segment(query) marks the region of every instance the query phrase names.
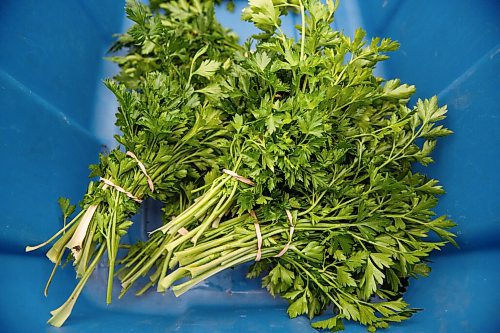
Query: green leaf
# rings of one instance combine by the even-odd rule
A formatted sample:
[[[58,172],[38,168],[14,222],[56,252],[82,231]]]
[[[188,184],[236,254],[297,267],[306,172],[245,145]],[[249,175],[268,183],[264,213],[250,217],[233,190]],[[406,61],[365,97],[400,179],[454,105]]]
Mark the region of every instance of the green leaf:
[[[125,9],[127,17],[131,20],[139,24],[143,24],[146,20],[151,14],[149,8],[144,4],[137,1],[129,0],[127,0]]]
[[[279,292],[286,291],[291,287],[293,283],[293,279],[295,278],[295,274],[278,263],[269,273],[270,282],[273,284],[273,289]]]
[[[446,230],[453,227],[457,225],[456,224],[450,220],[447,219],[446,216],[442,216],[428,223],[428,225],[431,229],[433,231],[442,239],[447,241],[451,243],[455,246],[458,247],[458,245],[454,239],[456,237],[453,233]]]
[[[370,258],[375,264],[378,268],[382,269],[385,267],[389,267],[394,264],[390,254],[382,253],[377,253],[375,252],[370,254]]]
[[[205,54],[209,47],[209,46],[210,45],[206,44],[196,52],[197,53],[193,56],[192,63],[193,63],[200,57],[204,54]]]
[[[431,153],[434,149],[436,145],[436,141],[434,140],[426,140],[423,145],[422,149],[421,150],[421,155],[423,156],[427,156],[431,154]]]
[[[308,304],[306,296],[306,295],[305,291],[302,296],[295,301],[289,306],[287,311],[290,318],[294,318],[298,316],[299,315],[306,314],[308,311]]]
[[[292,51],[292,50],[289,46],[285,46],[285,52],[284,57],[288,65],[283,65],[284,67],[282,68],[285,68],[289,66],[290,68],[297,67],[299,64],[300,63],[299,54],[296,54],[298,53]]]
[[[358,28],[355,30],[354,37],[354,38],[350,45],[351,49],[352,52],[356,52],[363,44],[365,42],[363,42],[366,35],[366,33],[362,28]]]
[[[264,205],[268,203],[268,202],[272,200],[272,197],[262,196],[260,196],[256,201],[256,203],[260,205]]]
[[[202,76],[206,78],[211,78],[220,67],[221,66],[221,62],[213,60],[204,60],[198,68],[193,74],[194,75],[198,75]]]
[[[266,52],[259,52],[255,54],[255,62],[260,70],[263,72],[271,61],[271,59],[267,54]]]
[[[285,298],[293,301],[299,295],[305,292],[303,291],[305,290],[295,290],[288,292],[283,295],[284,299]]]
[[[404,84],[400,85],[400,80],[396,79],[392,80],[386,82],[383,89],[383,93],[385,97],[400,100],[406,100],[410,98],[414,94],[416,90],[415,86],[411,85]]]
[[[332,15],[333,15],[337,8],[340,2],[332,0],[327,0],[326,2],[328,10],[331,16]]]
[[[277,127],[276,128],[275,119],[273,115],[271,115],[267,117],[266,122],[267,131],[270,135],[271,134],[275,132]]]
[[[360,319],[360,314],[358,309],[356,305],[347,300],[342,296],[339,296],[339,300],[341,314],[347,319],[358,320]]]
[[[251,21],[260,29],[267,32],[273,32],[276,26],[280,24],[279,16],[281,12],[275,8],[272,0],[249,0],[249,7],[247,7],[243,10],[242,17],[243,20]]]
[[[60,197],[58,200],[59,205],[63,215],[64,220],[65,219],[71,215],[75,210],[76,206],[70,204],[70,200],[67,198]]]
[[[431,179],[424,184],[415,189],[419,191],[421,191],[427,193],[439,195],[444,194],[445,192],[442,187],[442,186],[436,184],[440,183],[437,180]]]
[[[346,259],[346,257],[342,250],[335,250],[333,254],[334,258],[338,260],[339,261],[345,261]]]
[[[370,324],[376,321],[377,321],[377,317],[375,316],[375,312],[373,308],[370,306],[364,305],[360,303],[358,303],[358,307],[360,316],[359,320],[361,324],[366,325]]]
[[[319,137],[321,137],[323,133],[323,123],[320,115],[312,110],[311,112],[307,112],[304,117],[299,117],[298,122],[299,127],[302,133]]]
[[[240,132],[243,126],[243,118],[240,114],[236,114],[233,118],[233,119],[232,123],[234,128],[235,128],[236,132]]]
[[[426,122],[432,122],[443,119],[446,112],[446,107],[439,108],[438,103],[437,96],[433,96],[431,99],[427,99],[423,100],[419,99],[417,102],[416,110],[417,108],[417,113],[422,120]]]
[[[430,118],[430,121],[434,122],[442,120],[446,118],[447,108],[446,104],[445,106],[435,109]]]
[[[445,137],[454,133],[450,130],[446,128],[441,125],[437,126],[435,126],[428,130],[423,132],[420,136],[427,139],[433,139],[441,137]]]
[[[220,98],[225,96],[226,95],[222,93],[222,89],[221,88],[218,84],[215,83],[211,84],[210,84],[203,88],[195,91],[202,93],[208,96],[210,96],[214,98]]]
[[[358,268],[362,266],[366,260],[367,256],[367,253],[363,251],[358,251],[349,257],[346,261],[346,265],[352,270],[356,268]]]
[[[381,271],[374,265],[369,258],[366,265],[364,274],[361,280],[361,285],[363,288],[363,295],[364,299],[369,299],[372,294],[377,290],[377,283],[382,284],[385,276],[382,271]]]
[[[426,277],[430,275],[431,269],[427,264],[421,263],[417,263],[419,264],[415,264],[412,271],[414,274]]]
[[[307,314],[309,318],[310,319],[314,318],[314,316],[321,314],[323,310],[319,298],[320,296],[313,295],[313,293],[308,289],[307,293],[309,302],[308,305],[308,310]]]
[[[301,252],[305,254],[306,256],[316,260],[321,261],[323,260],[324,248],[324,246],[320,245],[319,242],[313,241],[308,244],[307,245]]]
[[[264,261],[255,261],[249,269],[249,271],[246,276],[246,277],[250,279],[255,278],[261,275],[267,267],[268,266],[266,262]]]
[[[345,329],[342,319],[344,317],[341,315],[337,315],[335,316],[325,320],[319,321],[314,322],[311,324],[313,328],[320,329],[327,329],[333,332],[335,332],[340,331]]]
[[[338,267],[337,268],[337,281],[343,286],[347,286],[356,287],[357,285],[356,281],[354,279],[349,272],[347,272],[345,268],[341,266],[340,266]]]

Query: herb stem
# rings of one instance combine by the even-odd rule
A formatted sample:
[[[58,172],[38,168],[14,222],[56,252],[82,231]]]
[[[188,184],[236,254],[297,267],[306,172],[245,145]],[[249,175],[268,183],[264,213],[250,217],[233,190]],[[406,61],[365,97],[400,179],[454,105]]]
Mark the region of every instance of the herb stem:
[[[302,0],[299,0],[299,4],[301,13],[301,25],[302,23],[301,32],[301,43],[300,60],[302,63],[305,59],[305,46],[306,30],[305,13],[305,9]]]

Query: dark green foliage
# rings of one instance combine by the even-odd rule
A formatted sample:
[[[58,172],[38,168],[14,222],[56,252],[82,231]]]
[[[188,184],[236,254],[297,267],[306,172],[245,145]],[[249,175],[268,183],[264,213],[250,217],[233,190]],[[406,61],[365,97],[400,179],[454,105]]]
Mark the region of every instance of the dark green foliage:
[[[450,242],[456,245],[450,229],[455,224],[445,216],[436,217],[433,210],[443,190],[438,181],[411,170],[414,164],[428,165],[437,139],[452,133],[437,123],[445,118],[447,108],[438,106],[436,97],[418,101],[414,107],[406,106],[416,87],[402,83],[397,79],[387,80],[374,76],[374,67],[400,46],[394,40],[375,38],[367,42],[362,28],[351,38],[331,28],[337,3],[330,0],[251,1],[241,16],[262,31],[240,47],[236,36],[216,22],[212,1],[152,1],[150,6],[128,1],[126,14],[135,23],[116,43],[112,50],[126,49],[127,54],[110,58],[122,68],[117,78],[105,82],[120,103],[115,122],[123,134],[115,137],[120,147],[102,156],[90,175],[108,179],[129,192],[129,196],[97,181],[91,182],[80,212],[60,233],[48,256],[58,265],[70,240],[89,211],[95,210],[79,242],[83,254],[71,257],[81,279],[70,300],[54,313],[50,323],[60,326],[68,316],[77,296],[105,250],[109,262],[108,299],[109,303],[119,241],[130,225],[129,217],[138,210],[137,199],[152,197],[164,201],[164,223],[147,241],[132,245],[116,273],[122,284],[122,296],[139,278],[149,274],[149,281],[137,294],[156,286],[161,293],[171,287],[177,296],[222,270],[254,260],[247,277],[262,277],[262,285],[274,296],[278,295],[289,301],[288,316],[307,315],[311,320],[333,306],[332,318],[311,323],[314,328],[342,331],[345,320],[355,320],[372,331],[409,318],[415,311],[402,299],[410,277],[428,276],[427,256]],[[292,10],[301,16],[298,41],[283,34],[280,19]],[[132,151],[146,168],[156,188],[152,191],[136,160],[123,152]],[[73,212],[68,201],[60,200],[64,221]],[[263,238],[259,250],[256,232]]]

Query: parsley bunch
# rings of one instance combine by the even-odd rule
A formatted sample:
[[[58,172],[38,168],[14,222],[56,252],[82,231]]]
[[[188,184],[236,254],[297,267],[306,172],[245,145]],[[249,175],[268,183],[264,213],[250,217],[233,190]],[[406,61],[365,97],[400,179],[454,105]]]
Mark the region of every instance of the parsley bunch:
[[[168,2],[164,9],[177,12],[167,16],[152,13],[147,6],[134,2],[129,2],[126,9],[127,15],[135,24],[120,38],[114,49],[127,48],[128,54],[111,59],[121,65],[121,71],[115,80],[108,80],[104,83],[115,95],[119,104],[115,122],[122,133],[114,137],[120,146],[105,155],[100,155],[98,164],[91,166],[91,178],[100,177],[98,181],[91,181],[81,204],[81,211],[57,233],[46,242],[34,247],[27,247],[27,251],[35,250],[56,240],[46,255],[55,264],[44,291],[47,296],[49,286],[58,266],[69,248],[68,261],[73,261],[79,282],[66,302],[59,308],[51,312],[52,316],[48,323],[60,327],[70,314],[79,295],[100,260],[106,252],[109,269],[106,301],[111,303],[114,272],[120,241],[132,223],[128,218],[137,212],[140,202],[148,197],[170,202],[182,201],[199,182],[200,175],[216,167],[216,157],[225,153],[229,134],[224,128],[224,111],[210,102],[214,89],[223,78],[215,73],[224,67],[221,62],[207,60],[208,56],[223,59],[230,56],[232,50],[240,48],[234,35],[222,28],[215,19],[212,2],[202,3],[196,1],[191,4],[184,2],[177,5]],[[65,222],[73,210],[67,200],[61,200]],[[205,15],[200,19],[200,12]]]
[[[438,182],[412,170],[412,163],[429,164],[437,138],[448,135],[451,131],[436,123],[445,118],[446,107],[439,107],[436,98],[421,100],[412,109],[405,106],[416,89],[397,80],[385,81],[372,73],[376,64],[388,58],[386,52],[397,50],[398,44],[392,40],[375,38],[366,43],[364,30],[358,29],[352,39],[330,28],[337,4],[331,1],[324,5],[319,1],[276,2],[251,0],[242,17],[254,23],[263,32],[255,36],[255,50],[235,53],[232,69],[237,75],[227,80],[231,87],[225,111],[232,115],[231,128],[233,138],[227,155],[220,157],[220,164],[251,181],[250,185],[241,184],[237,177],[223,175],[195,191],[207,190],[195,202],[159,229],[148,242],[137,247],[127,257],[130,262],[149,262],[148,267],[131,279],[128,273],[122,281],[125,292],[135,280],[155,264],[158,268],[140,294],[156,283],[160,292],[172,286],[174,293],[179,296],[208,277],[233,266],[254,261],[248,277],[263,276],[263,285],[272,294],[281,296],[290,302],[288,312],[291,317],[304,314],[313,319],[333,305],[333,316],[329,319],[313,323],[313,327],[341,330],[345,319],[358,321],[372,331],[406,319],[414,312],[402,298],[407,277],[429,274],[426,258],[430,252],[452,242],[454,235],[446,230],[455,225],[444,216],[434,218],[432,210],[443,191]],[[291,7],[302,13],[301,38],[298,42],[281,33],[280,18]],[[430,232],[437,234],[439,241],[427,240]]]
[[[449,242],[456,244],[449,229],[454,225],[446,216],[435,217],[432,210],[443,190],[436,180],[414,171],[413,165],[434,162],[430,156],[438,138],[452,133],[437,123],[445,118],[447,108],[438,106],[436,97],[418,101],[414,107],[406,106],[416,89],[395,79],[385,80],[374,75],[374,67],[399,45],[390,39],[366,40],[364,30],[358,29],[352,39],[331,28],[338,2],[314,0],[251,0],[241,19],[251,22],[261,31],[240,47],[235,36],[216,21],[212,1],[152,1],[150,7],[134,2],[127,2],[127,16],[135,23],[113,46],[112,51],[126,50],[126,55],[109,58],[121,66],[121,74],[105,83],[120,102],[116,120],[122,134],[115,137],[120,146],[101,158],[90,174],[104,180],[90,182],[80,213],[49,241],[57,240],[47,255],[58,267],[68,247],[80,281],[65,305],[54,311],[50,323],[59,327],[67,319],[79,294],[106,251],[109,268],[107,299],[110,303],[114,275],[120,278],[123,296],[139,278],[149,274],[149,281],[138,291],[139,295],[155,285],[160,293],[170,288],[179,296],[216,273],[243,263],[253,262],[247,277],[262,277],[262,285],[273,295],[279,295],[289,301],[289,316],[307,315],[311,319],[334,308],[330,318],[312,323],[313,327],[341,331],[344,319],[358,321],[372,331],[406,319],[416,312],[402,299],[408,278],[428,275],[427,255]],[[129,217],[138,210],[138,202],[149,196],[164,202],[164,224],[146,240],[129,246],[127,255],[116,263],[120,240],[130,225]],[[291,11],[301,14],[299,41],[283,34],[281,17]],[[65,222],[74,209],[64,199],[61,203]]]

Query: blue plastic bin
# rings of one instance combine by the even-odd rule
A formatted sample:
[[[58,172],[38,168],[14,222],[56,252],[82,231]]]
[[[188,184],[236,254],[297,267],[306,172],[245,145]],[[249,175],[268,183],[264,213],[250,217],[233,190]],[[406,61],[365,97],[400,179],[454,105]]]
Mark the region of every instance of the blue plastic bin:
[[[95,163],[103,144],[112,144],[115,101],[100,81],[117,70],[102,58],[113,40],[112,34],[123,31],[124,18],[123,1],[103,0],[1,0],[0,5],[0,203],[3,214],[0,221],[0,332],[286,332],[314,332],[306,318],[288,319],[284,301],[270,297],[257,281],[246,281],[243,267],[221,274],[181,298],[152,292],[138,299],[131,294],[106,307],[104,299],[107,269],[103,267],[92,277],[65,326],[57,330],[45,324],[50,312],[66,299],[76,282],[73,269],[69,266],[57,274],[48,299],[43,296],[42,289],[52,267],[42,252],[24,254],[24,245],[42,242],[61,227],[57,198],[62,195],[78,202],[86,188],[89,163]],[[401,49],[378,70],[386,78],[400,77],[404,82],[416,84],[418,97],[439,96],[441,103],[450,106],[446,125],[456,133],[442,140],[434,154],[438,163],[424,171],[441,180],[447,191],[437,209],[439,214],[448,214],[459,224],[456,230],[461,250],[449,247],[431,256],[433,272],[428,279],[411,280],[407,299],[413,307],[426,309],[403,324],[394,326],[387,332],[500,332],[500,176],[500,28],[500,1],[409,1],[377,0],[365,1],[343,0],[336,16],[336,27],[352,34],[354,28],[361,25],[372,35],[389,36],[401,42]],[[253,31],[250,26],[239,22],[239,12],[245,3],[237,2],[236,13],[230,14],[220,7],[218,15],[223,23],[234,28],[244,39]],[[351,324],[346,327],[346,332],[363,332],[364,328]],[[296,18],[290,17],[285,22],[291,35]],[[145,219],[137,218],[140,229]]]

